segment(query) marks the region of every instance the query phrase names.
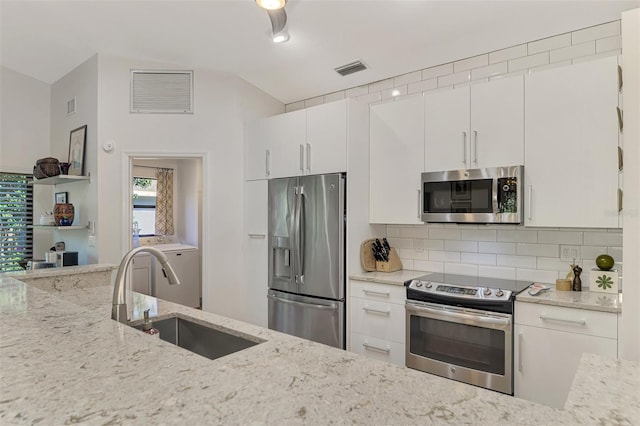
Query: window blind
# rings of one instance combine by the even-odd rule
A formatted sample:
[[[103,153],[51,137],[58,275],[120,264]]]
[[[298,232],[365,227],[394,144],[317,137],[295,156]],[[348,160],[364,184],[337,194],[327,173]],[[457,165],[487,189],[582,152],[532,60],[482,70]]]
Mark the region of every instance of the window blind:
[[[5,173],[0,172],[0,272],[5,272],[23,269],[17,263],[24,259],[31,259],[33,251],[33,232],[32,228],[33,220],[33,198],[32,179],[31,175]]]

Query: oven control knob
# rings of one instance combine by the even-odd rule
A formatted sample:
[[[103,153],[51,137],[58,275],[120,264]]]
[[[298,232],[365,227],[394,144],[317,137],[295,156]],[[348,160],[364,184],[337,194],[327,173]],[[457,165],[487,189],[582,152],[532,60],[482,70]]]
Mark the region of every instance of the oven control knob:
[[[427,288],[432,288],[432,284],[433,283],[429,282],[424,286]]]
[[[484,295],[486,296],[490,296],[492,294],[492,290],[489,288],[485,288],[483,292]]]
[[[416,283],[416,287],[422,287],[422,285],[423,285],[421,281],[417,281]]]
[[[500,289],[498,289],[495,295],[497,296],[495,297],[500,297],[504,296],[504,292]]]

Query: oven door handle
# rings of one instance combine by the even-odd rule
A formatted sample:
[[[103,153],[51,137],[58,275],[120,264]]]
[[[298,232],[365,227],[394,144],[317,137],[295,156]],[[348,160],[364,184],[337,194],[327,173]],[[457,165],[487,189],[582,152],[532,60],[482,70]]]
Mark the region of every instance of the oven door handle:
[[[414,312],[417,314],[424,313],[429,314],[433,317],[456,320],[465,320],[469,322],[505,326],[509,326],[512,324],[512,320],[510,316],[502,318],[502,317],[487,316],[475,315],[460,309],[448,306],[437,309],[432,308],[408,302],[406,304],[406,308],[408,312]]]

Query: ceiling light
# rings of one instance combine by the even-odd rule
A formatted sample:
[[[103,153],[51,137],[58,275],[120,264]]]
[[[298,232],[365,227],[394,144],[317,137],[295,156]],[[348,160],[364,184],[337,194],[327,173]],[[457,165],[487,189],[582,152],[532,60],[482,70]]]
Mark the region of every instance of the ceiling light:
[[[256,0],[257,5],[262,8],[268,10],[275,10],[280,9],[284,7],[286,3],[286,0]]]
[[[291,38],[290,37],[289,33],[285,30],[282,31],[276,34],[272,34],[272,41],[275,43],[282,43],[287,41]]]

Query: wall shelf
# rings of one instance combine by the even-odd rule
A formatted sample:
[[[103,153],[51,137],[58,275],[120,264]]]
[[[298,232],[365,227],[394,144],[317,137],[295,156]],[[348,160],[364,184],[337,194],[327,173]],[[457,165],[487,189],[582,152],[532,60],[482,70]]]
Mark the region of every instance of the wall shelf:
[[[85,230],[89,229],[89,225],[84,226],[80,225],[63,226],[47,225],[30,225],[29,228],[48,230],[57,230],[61,231],[76,230]]]
[[[51,177],[40,179],[34,179],[32,184],[47,185],[54,185],[68,183],[83,181],[90,182],[90,175],[86,176],[64,175],[59,175]]]

